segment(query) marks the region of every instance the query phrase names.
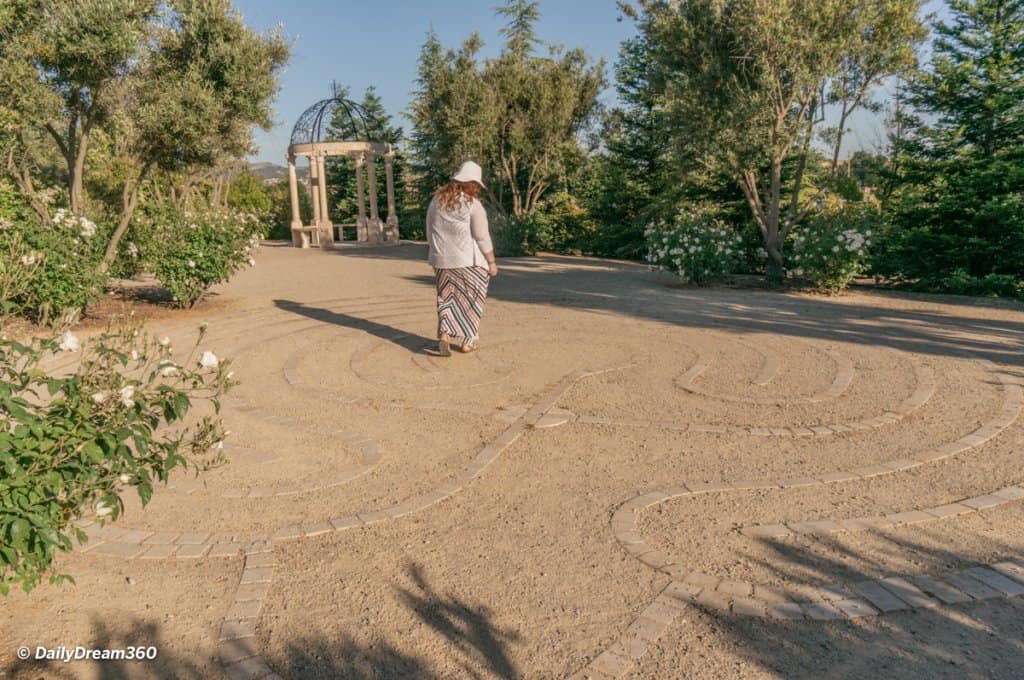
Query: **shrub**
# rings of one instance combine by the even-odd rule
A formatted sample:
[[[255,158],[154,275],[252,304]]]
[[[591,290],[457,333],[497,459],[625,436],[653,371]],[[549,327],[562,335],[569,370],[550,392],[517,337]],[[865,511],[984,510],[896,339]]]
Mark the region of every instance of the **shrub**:
[[[45,225],[37,229],[28,229],[25,233],[26,240],[37,252],[45,254],[31,281],[27,303],[33,317],[43,324],[66,326],[76,323],[86,307],[102,295],[107,277],[100,269],[102,260],[104,239],[97,235],[99,228],[85,217],[78,217],[63,209],[58,209],[52,220],[52,226]]]
[[[40,266],[43,254],[31,250],[23,238],[21,232],[14,229],[14,224],[8,219],[0,216],[0,319],[7,315],[18,313],[22,308],[36,269]]]
[[[868,205],[848,205],[823,209],[791,233],[792,253],[790,260],[793,265],[790,272],[795,276],[806,279],[820,292],[834,294],[846,288],[852,280],[866,268],[869,247],[880,226],[880,217],[876,208]]]
[[[100,270],[103,240],[96,225],[85,217],[78,217],[61,208],[55,214],[50,224],[41,224],[35,216],[21,213],[14,218],[0,217],[0,248],[4,261],[0,266],[0,313],[20,313],[40,323],[51,325],[69,325],[76,322],[87,305],[101,297],[106,277]]]
[[[245,264],[254,265],[253,252],[259,241],[262,228],[259,218],[255,215],[222,211],[210,211],[202,213],[189,213],[164,208],[149,210],[140,221],[140,227],[150,235],[141,252],[146,266],[171,293],[178,304],[185,307],[193,307],[211,286],[226,281]]]
[[[490,220],[490,231],[496,255],[502,257],[520,256],[529,253],[529,236],[530,224],[513,217],[499,214],[493,216]]]
[[[191,354],[181,363],[174,362],[169,341],[152,339],[136,326],[126,325],[111,328],[92,342],[82,344],[69,330],[58,339],[34,340],[28,345],[0,339],[0,488],[0,593],[7,594],[12,584],[31,591],[48,572],[54,584],[70,577],[54,572],[52,564],[56,552],[71,550],[73,537],[82,543],[88,539],[72,522],[87,516],[103,521],[116,519],[123,510],[122,489],[133,486],[144,504],[151,498],[154,481],[166,482],[170,471],[179,467],[208,467],[224,434],[218,419],[206,415],[193,427],[171,432],[162,426],[182,423],[196,398],[209,401],[219,409],[218,399],[233,385],[227,361],[220,361],[210,352],[195,356],[204,336],[203,328]],[[42,363],[60,352],[80,352],[76,367],[48,373]]]
[[[995,274],[988,274],[981,277],[973,276],[963,269],[957,269],[950,275],[933,281],[931,288],[925,287],[921,281],[914,287],[932,292],[943,292],[960,295],[995,297],[1016,297],[1024,300],[1024,282],[1013,275]]]
[[[546,251],[561,253],[580,254],[596,231],[596,226],[586,210],[574,196],[564,191],[554,193],[546,199],[530,219],[526,237],[529,252]]]
[[[707,208],[700,206],[685,206],[677,212],[670,224],[662,220],[648,228],[645,234],[648,241],[648,260],[654,267],[675,273],[682,281],[702,285],[724,278],[733,273],[742,258],[742,236],[723,220],[715,216]]]

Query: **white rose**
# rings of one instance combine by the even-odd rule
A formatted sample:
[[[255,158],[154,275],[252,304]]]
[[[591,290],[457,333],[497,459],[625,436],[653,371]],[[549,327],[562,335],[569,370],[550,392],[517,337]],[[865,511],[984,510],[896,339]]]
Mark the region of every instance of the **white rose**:
[[[205,351],[201,356],[199,362],[200,367],[209,369],[218,367],[219,361],[214,353],[210,351]]]
[[[106,392],[100,392],[94,393],[91,397],[94,403],[99,404],[103,404],[107,400],[108,396]]]
[[[121,402],[125,407],[130,408],[134,406],[135,402],[133,398],[135,393],[135,388],[129,385],[122,388],[119,392]]]
[[[188,262],[187,263],[189,268],[195,268],[195,262],[192,260],[188,260]]]
[[[170,345],[170,338],[166,336],[159,340],[159,344],[164,347],[166,347]]]
[[[160,374],[164,377],[172,377],[178,374],[178,366],[172,361],[164,360],[159,363],[158,367]]]
[[[106,517],[112,513],[113,509],[107,505],[102,501],[98,501],[94,507],[96,515],[102,517]]]
[[[125,484],[129,483],[131,479],[129,475],[125,473],[124,473],[120,475],[118,479],[119,479],[120,483]]]
[[[252,258],[251,257],[248,261],[250,267],[254,267],[256,263],[254,259]]]
[[[63,351],[78,352],[81,347],[79,339],[71,331],[67,331],[62,334],[59,349]]]
[[[36,261],[34,255],[35,254],[30,253],[22,256],[21,261],[23,265],[29,266],[34,265]]]

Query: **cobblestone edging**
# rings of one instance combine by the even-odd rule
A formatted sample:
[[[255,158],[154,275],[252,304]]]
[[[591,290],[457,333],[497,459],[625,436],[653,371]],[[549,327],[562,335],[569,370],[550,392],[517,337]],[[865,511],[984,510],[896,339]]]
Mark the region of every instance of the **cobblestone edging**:
[[[274,577],[277,562],[272,549],[275,542],[354,528],[406,515],[430,507],[453,495],[478,476],[528,428],[540,427],[554,409],[554,404],[571,385],[580,379],[603,372],[577,371],[563,378],[537,402],[529,407],[503,432],[479,451],[473,461],[455,481],[444,484],[430,492],[412,498],[391,507],[337,518],[308,527],[290,527],[280,531],[269,540],[260,540],[250,543],[245,550],[245,565],[235,597],[222,623],[219,639],[219,656],[230,680],[280,679],[261,656],[256,641],[256,624]]]
[[[877,429],[898,423],[929,402],[934,395],[937,385],[934,370],[929,366],[913,361],[916,385],[915,391],[899,404],[875,417],[843,422],[814,424],[798,427],[740,426],[689,422],[655,421],[638,419],[622,420],[597,416],[579,415],[574,420],[578,423],[617,426],[666,429],[675,431],[726,434],[737,434],[767,437],[822,437]]]
[[[480,449],[469,465],[453,480],[402,502],[382,509],[370,510],[301,526],[295,525],[283,528],[271,535],[243,540],[233,534],[215,533],[156,532],[120,528],[112,525],[101,526],[89,520],[76,522],[91,538],[87,544],[77,547],[79,551],[127,559],[208,558],[231,558],[244,554],[245,564],[236,594],[222,624],[219,637],[219,656],[230,679],[279,678],[260,656],[255,641],[255,625],[274,577],[276,565],[273,547],[276,542],[303,538],[350,529],[404,516],[430,507],[453,495],[478,476],[527,429],[549,426],[548,419],[561,417],[554,403],[578,380],[603,373],[627,369],[630,365],[598,371],[577,371],[568,375],[546,391],[537,402],[518,410],[518,415],[502,433]]]
[[[700,375],[712,365],[713,361],[705,354],[701,354],[696,362],[692,367],[676,378],[675,383],[677,387],[693,394],[712,399],[734,403],[766,405],[777,405],[810,404],[823,402],[840,396],[849,388],[855,376],[855,370],[852,360],[832,348],[821,350],[832,359],[836,366],[836,374],[831,385],[820,393],[806,396],[791,397],[786,399],[746,397],[734,395],[715,394],[705,391],[696,384]]]
[[[851,584],[849,588],[830,586],[803,589],[802,593],[753,586],[753,595],[744,583],[729,582],[723,594],[721,582],[700,584],[690,581],[673,581],[666,585],[632,622],[622,635],[583,669],[571,676],[571,680],[608,680],[626,675],[668,628],[694,604],[725,612],[746,616],[825,621],[846,620],[923,607],[928,608],[980,600],[1024,595],[1024,560],[1009,560],[986,566],[976,566],[947,575],[944,582],[924,576],[902,578],[896,577]]]
[[[247,545],[245,552],[245,563],[235,595],[220,628],[218,640],[218,656],[229,680],[254,680],[261,677],[270,680],[283,680],[266,663],[260,656],[256,639],[256,624],[273,581],[277,565],[272,543],[268,541],[258,541]]]
[[[997,378],[1004,397],[1001,411],[979,428],[953,442],[909,457],[855,470],[797,479],[724,481],[715,483],[689,482],[637,496],[618,507],[612,517],[611,528],[620,545],[641,562],[673,579],[628,627],[621,637],[573,677],[593,680],[620,677],[629,671],[689,603],[741,616],[807,620],[835,620],[875,616],[887,612],[962,603],[975,600],[1024,595],[1024,561],[1008,560],[990,565],[972,567],[944,575],[942,579],[925,576],[901,576],[821,587],[795,586],[776,588],[739,581],[724,580],[683,566],[649,544],[639,532],[636,524],[639,512],[666,501],[705,493],[818,486],[891,474],[943,460],[983,444],[1013,424],[1024,407],[1024,389],[989,361],[978,362]],[[740,532],[751,538],[781,537],[796,534],[822,535],[844,531],[860,531],[881,526],[896,527],[949,518],[1024,499],[1024,489],[1014,486],[941,506],[875,517],[750,526]]]

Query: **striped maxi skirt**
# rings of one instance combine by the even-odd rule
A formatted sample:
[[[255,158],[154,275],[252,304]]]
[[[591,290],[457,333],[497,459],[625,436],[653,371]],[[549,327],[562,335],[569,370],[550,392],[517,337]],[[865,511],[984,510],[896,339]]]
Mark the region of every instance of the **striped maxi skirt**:
[[[451,337],[466,340],[476,340],[479,336],[479,327],[482,316],[490,278],[486,269],[479,267],[467,267],[461,268],[436,270],[438,323],[438,335],[447,334]]]

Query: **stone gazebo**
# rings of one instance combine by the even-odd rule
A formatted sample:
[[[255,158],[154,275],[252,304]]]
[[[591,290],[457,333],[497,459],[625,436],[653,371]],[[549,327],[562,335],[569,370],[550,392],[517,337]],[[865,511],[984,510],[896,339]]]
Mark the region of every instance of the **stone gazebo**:
[[[324,140],[325,126],[336,112],[343,112],[357,136],[365,136],[368,126],[359,105],[340,97],[333,97],[316,103],[301,115],[293,130],[287,155],[292,219],[291,226],[293,246],[305,248],[316,246],[329,249],[336,241],[343,241],[345,227],[356,227],[357,242],[397,244],[399,239],[398,221],[395,208],[394,173],[394,151],[389,143],[360,140]],[[356,224],[333,225],[329,216],[325,159],[338,156],[347,156],[355,160],[358,213]],[[303,225],[299,205],[296,169],[296,158],[307,158],[309,165],[309,185],[313,216],[311,225]],[[388,216],[385,222],[380,219],[378,211],[376,164],[378,156],[385,162]],[[368,196],[369,214],[366,208]]]

